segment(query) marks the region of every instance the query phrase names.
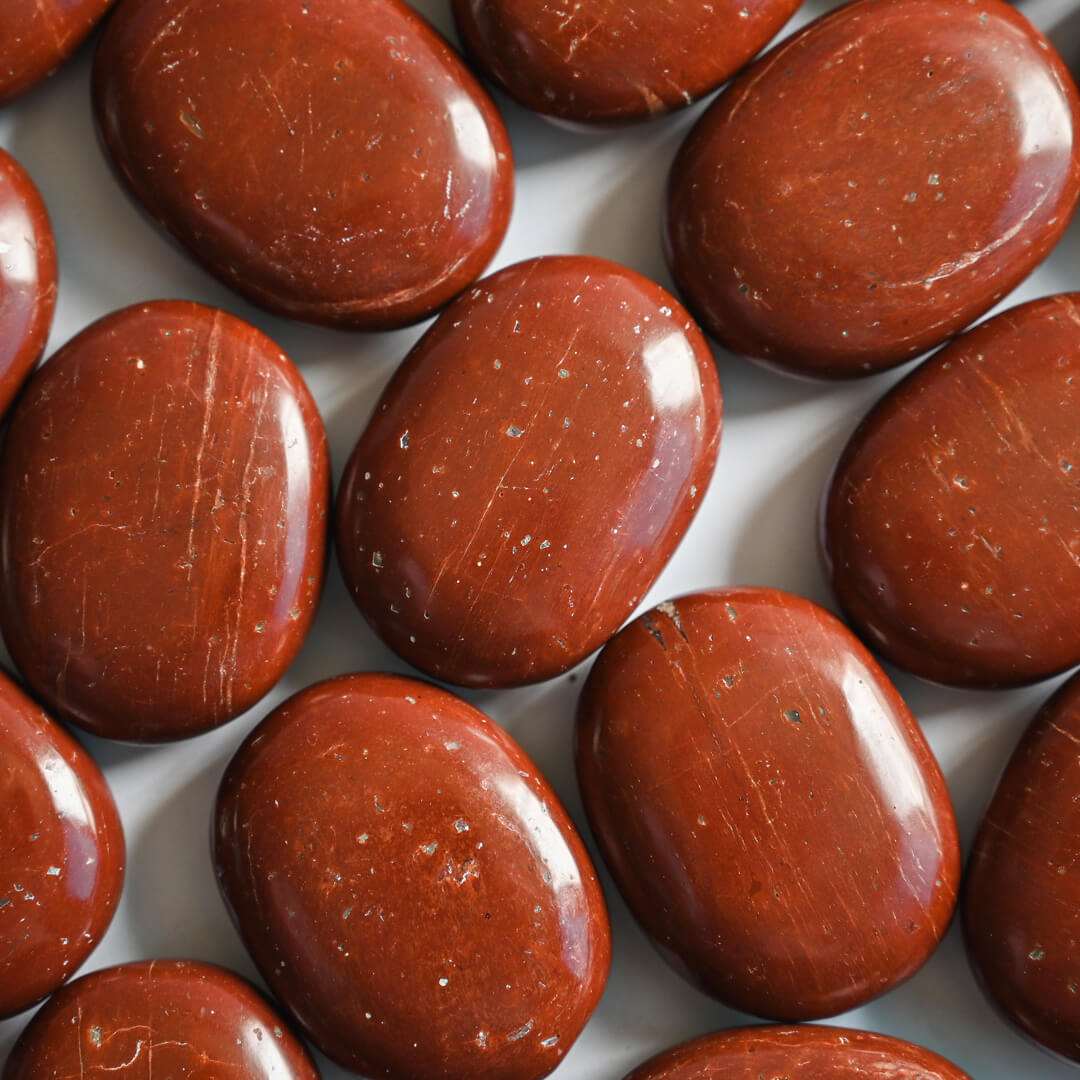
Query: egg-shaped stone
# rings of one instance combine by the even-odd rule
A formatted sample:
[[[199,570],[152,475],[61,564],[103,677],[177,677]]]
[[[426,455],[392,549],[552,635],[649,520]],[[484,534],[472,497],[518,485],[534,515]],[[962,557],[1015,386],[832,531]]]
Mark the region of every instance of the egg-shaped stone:
[[[268,1001],[246,981],[219,966],[198,962],[166,959],[125,964],[89,974],[64,987],[35,1016],[17,1042],[3,1071],[3,1080],[68,1080],[103,1077],[113,1080],[227,1080],[319,1080],[319,1071],[306,1050]]]
[[[966,941],[971,963],[990,999],[1021,1032],[1053,1053],[1080,1063],[1080,805],[1076,801],[1080,772],[1080,677],[1074,677],[1049,700],[1023,735],[992,798],[975,841],[967,869],[963,910]]]
[[[44,203],[30,176],[10,154],[0,148],[0,415],[6,410],[44,351],[52,324],[57,292],[57,264],[53,232]]]
[[[663,604],[634,621],[605,647],[588,677],[578,709],[577,765],[586,811],[607,865],[637,919],[669,964],[705,991],[742,1012],[784,1021],[817,1019],[853,1009],[904,981],[918,970],[942,939],[954,910],[959,874],[958,840],[952,805],[942,774],[916,721],[871,655],[835,617],[808,600],[767,588],[734,588],[694,594]]]
[[[223,723],[255,704],[278,680],[297,652],[315,614],[324,574],[329,473],[325,433],[313,400],[295,366],[268,337],[236,317],[193,303],[163,301],[128,308],[103,318],[78,335],[39,369],[13,412],[0,463],[0,626],[10,653],[34,691],[60,716],[98,735],[146,743],[186,737]]]
[[[822,534],[828,569],[837,600],[862,637],[893,663],[928,679],[959,686],[1006,686],[1036,681],[1080,664],[1080,625],[1074,616],[1080,594],[1080,293],[1045,298],[1013,308],[977,327],[915,370],[876,405],[853,435],[838,464],[825,499]]]
[[[0,7],[0,106],[47,77],[73,54],[112,5],[113,0],[4,0]]]
[[[125,842],[113,797],[99,768],[78,743],[4,675],[0,676],[0,1018],[18,1014],[55,990],[79,968],[104,936],[118,904],[124,878]]]
[[[594,0],[579,0],[569,5],[537,3],[533,0],[453,0],[453,9],[461,39],[484,73],[524,106],[551,117],[579,124],[614,124],[642,119],[683,107],[720,86],[754,56],[770,40],[798,8],[802,0]]]
[[[217,801],[214,855],[219,882],[234,920],[263,977],[319,1048],[335,1061],[361,1075],[401,1080],[438,1080],[465,1076],[479,1080],[537,1080],[554,1070],[576,1039],[601,996],[610,960],[610,932],[603,896],[584,846],[554,792],[515,742],[478,710],[437,687],[396,676],[369,674],[342,677],[307,688],[271,713],[243,744],[226,772]]]
[[[101,40],[94,69],[95,112],[104,145],[121,180],[147,212],[212,273],[254,303],[281,315],[345,328],[384,329],[415,323],[435,312],[482,273],[505,234],[512,202],[513,170],[508,136],[494,103],[443,38],[402,0],[145,0],[120,7]]]
[[[967,1073],[935,1053],[906,1041],[861,1030],[809,1025],[805,1026],[762,1026],[728,1030],[681,1045],[661,1054],[634,1070],[625,1080],[774,1080],[902,1080],[971,1080]]]
[[[728,349],[773,367],[808,376],[853,377],[891,367],[940,344],[978,318],[1028,275],[1063,235],[1080,196],[1080,100],[1071,77],[1050,42],[1004,0],[858,0],[832,11],[777,46],[725,90],[692,132],[674,164],[669,191],[667,240],[671,269],[691,309]]]
[[[628,616],[664,567],[691,522],[712,475],[720,438],[721,396],[711,352],[689,315],[663,288],[625,268],[593,257],[546,257],[520,263],[485,279],[453,305],[415,347],[386,389],[345,470],[337,505],[337,550],[346,581],[363,615],[391,648],[432,677],[466,686],[507,686],[539,681],[569,669],[601,645]]]

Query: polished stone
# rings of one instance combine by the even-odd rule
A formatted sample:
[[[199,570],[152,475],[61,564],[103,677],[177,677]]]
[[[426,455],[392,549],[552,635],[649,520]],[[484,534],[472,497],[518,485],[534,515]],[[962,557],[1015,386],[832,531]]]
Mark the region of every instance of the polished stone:
[[[1080,194],[1080,104],[1073,81],[1051,44],[1020,13],[1001,0],[858,0],[829,13],[778,46],[727,88],[689,136],[673,167],[668,208],[668,256],[679,287],[705,327],[729,349],[774,367],[808,376],[851,377],[891,367],[940,344],[982,315],[1035,268],[1066,230]]]
[[[578,708],[577,769],[586,811],[605,860],[635,916],[666,959],[684,976],[729,1006],[757,1016],[788,1021],[823,1018],[857,1007],[913,976],[941,940],[954,910],[959,874],[956,824],[945,781],[921,730],[883,671],[842,623],[810,601],[776,590],[745,588],[700,593],[666,603],[633,622],[605,647],[588,678]]]
[[[557,1068],[597,1004],[609,969],[610,935],[604,899],[586,850],[558,798],[517,744],[478,710],[435,686],[393,675],[344,676],[312,687],[289,699],[255,729],[227,769],[217,802],[214,853],[219,882],[236,923],[263,977],[323,1052],[353,1072],[392,1080],[537,1080]]]
[[[329,474],[325,434],[315,405],[297,369],[268,337],[234,316],[189,302],[159,302],[123,309],[90,326],[44,364],[13,411],[0,466],[0,622],[7,648],[30,685],[57,715],[106,737],[152,742],[191,736],[238,716],[270,690],[296,654],[314,617],[324,575]]]
[[[721,397],[711,352],[684,308],[658,285],[625,268],[597,258],[574,256],[528,260],[487,278],[452,306],[412,351],[384,394],[346,467],[337,502],[337,549],[347,584],[364,616],[393,650],[429,675],[464,686],[511,686],[549,678],[577,664],[613,634],[659,575],[693,519],[711,478],[720,439]]]

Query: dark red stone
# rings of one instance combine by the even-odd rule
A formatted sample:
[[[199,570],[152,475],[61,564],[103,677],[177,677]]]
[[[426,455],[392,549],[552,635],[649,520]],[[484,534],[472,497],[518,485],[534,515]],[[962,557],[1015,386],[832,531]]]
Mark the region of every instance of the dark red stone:
[[[13,412],[0,465],[0,620],[6,644],[30,685],[57,714],[99,735],[135,741],[159,741],[190,736],[229,720],[254,704],[274,685],[296,654],[314,617],[324,575],[329,474],[325,435],[315,405],[298,371],[274,343],[251,325],[220,311],[187,302],[157,302],[115,312],[84,330],[40,369]]]
[[[337,501],[337,549],[345,579],[361,611],[387,644],[416,667],[442,680],[469,686],[507,686],[539,681],[569,669],[602,644],[628,616],[667,563],[688,527],[711,479],[720,438],[721,398],[711,352],[684,308],[659,286],[622,266],[590,257],[555,257],[526,261],[487,278],[454,304],[416,346],[391,382],[348,462]]]
[[[0,674],[0,955],[0,1018],[19,1014],[59,987],[83,963],[105,934],[116,908],[124,879],[125,846],[121,823],[105,779],[92,759],[62,727],[53,721],[8,678]]]
[[[512,160],[507,133],[494,104],[447,43],[401,0],[143,0],[121,6],[102,39],[95,63],[94,92],[98,126],[117,172],[139,203],[211,272],[259,306],[294,318],[351,328],[384,329],[416,322],[435,312],[483,272],[506,232],[512,200]]]
[[[414,680],[371,674],[338,678],[304,690],[269,715],[245,742],[227,770],[217,802],[214,854],[220,884],[234,919],[262,975],[317,1045],[334,1060],[359,1074],[399,1080],[538,1080],[560,1064],[598,1002],[610,963],[610,933],[603,897],[585,848],[555,794],[515,742],[474,707],[440,689]]]
[[[578,709],[577,768],[586,810],[607,864],[635,916],[668,961],[690,980],[734,1009],[778,1020],[816,1019],[853,1009],[915,974],[944,936],[953,911],[960,872],[956,826],[946,783],[915,719],[872,657],[838,619],[809,601],[771,589],[728,589],[691,595],[659,606],[629,625],[606,646],[589,675]]]
[[[468,50],[488,76],[526,107],[561,120],[588,124],[632,121],[680,108],[719,87],[758,52],[796,11],[802,0],[575,0],[569,4],[523,0],[452,0],[458,30]]]
[[[1032,682],[1080,664],[1080,429],[1080,294],[1066,294],[1021,305],[984,323],[922,365],[881,400],[854,435],[839,462],[824,507],[824,544],[835,596],[862,636],[893,663],[928,678],[953,685],[994,686]]]
[[[1075,133],[1080,126],[1080,101],[1071,78],[1051,44],[1018,12],[1001,0],[858,0],[829,13],[775,48],[725,90],[690,135],[674,166],[669,194],[668,257],[680,288],[705,327],[730,349],[774,367],[811,376],[849,377],[889,368],[940,344],[982,315],[1031,272],[1064,234],[1080,194],[1080,164]]]
[[[307,1052],[270,1005],[250,984],[225,969],[210,964],[176,960],[158,960],[124,965],[92,973],[64,987],[36,1015],[17,1042],[3,1072],[3,1080],[68,1080],[103,1077],[113,1080],[227,1080],[318,1080],[319,1072]]]

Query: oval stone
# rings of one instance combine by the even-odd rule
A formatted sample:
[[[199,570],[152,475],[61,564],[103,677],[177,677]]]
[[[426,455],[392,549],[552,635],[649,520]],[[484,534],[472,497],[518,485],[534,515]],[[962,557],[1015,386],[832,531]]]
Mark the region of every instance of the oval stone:
[[[1012,686],[1046,677],[1080,664],[1080,626],[1074,612],[1080,601],[1080,327],[1080,294],[1064,294],[1018,306],[980,325],[914,371],[878,403],[852,437],[836,469],[824,507],[824,547],[836,598],[863,638],[898,666],[935,681],[960,686]]]
[[[1063,235],[1080,195],[1080,161],[1075,133],[1080,126],[1080,104],[1073,81],[1050,43],[1018,12],[1001,0],[858,0],[829,13],[775,48],[725,90],[695,128],[675,162],[670,183],[667,233],[670,267],[691,308],[725,347],[771,366],[809,376],[851,377],[894,366],[942,343],[980,316],[1031,272]]]
[[[31,178],[12,156],[0,148],[0,414],[5,412],[44,351],[52,324],[57,292],[57,264],[53,233],[45,206]]]
[[[115,912],[124,879],[125,845],[120,819],[103,775],[89,755],[61,726],[52,720],[7,677],[0,675],[0,874],[0,1019],[20,1013],[59,987],[83,963],[103,937]]]
[[[975,841],[967,871],[963,916],[968,951],[974,970],[992,1002],[1027,1036],[1056,1054],[1080,1063],[1080,808],[1075,795],[1080,778],[1080,677],[1074,677],[1045,705],[1022,738],[995,792]]]
[[[508,135],[494,104],[447,43],[401,0],[145,0],[121,6],[101,40],[94,71],[95,110],[103,142],[122,181],[151,215],[216,276],[258,305],[285,316],[347,328],[388,329],[430,316],[483,272],[506,232],[512,202],[513,172]]]
[[[682,1045],[659,1055],[632,1072],[625,1080],[760,1080],[775,1077],[785,1080],[930,1080],[970,1080],[968,1074],[938,1055],[919,1046],[895,1038],[859,1030],[820,1026],[761,1026],[723,1031]]]
[[[267,1000],[243,979],[218,966],[190,961],[157,960],[127,964],[95,972],[73,982],[54,996],[33,1019],[16,1044],[3,1073],[4,1080],[70,1080],[75,1077],[109,1076],[110,1080],[147,1080],[154,1075],[169,1079],[235,1077],[239,1080],[318,1080],[320,1074],[301,1042],[292,1034]]]
[[[721,397],[711,353],[686,311],[658,285],[627,269],[592,257],[550,257],[517,264],[488,278],[455,303],[414,348],[389,385],[346,467],[337,505],[337,550],[346,581],[362,613],[387,644],[413,665],[441,680],[468,686],[512,686],[549,678],[577,664],[606,640],[632,611],[668,561],[688,527],[711,479],[720,438]]]
[[[584,846],[554,792],[514,741],[476,709],[445,691],[411,679],[371,674],[341,677],[304,690],[269,715],[243,744],[224,776],[216,807],[215,862],[224,897],[261,974],[318,1046],[335,1061],[358,1074],[401,1080],[441,1080],[453,1076],[495,1080],[537,1080],[556,1068],[581,1031],[601,995],[610,962],[610,932],[603,896]]]
[[[150,742],[187,737],[223,723],[255,704],[278,680],[298,650],[315,614],[324,574],[329,474],[325,434],[314,403],[297,369],[268,337],[234,316],[189,302],[156,302],[115,312],[84,330],[39,370],[12,414],[0,467],[0,625],[12,657],[36,693],[58,714],[100,736]]]
[[[609,124],[638,120],[686,106],[724,83],[765,45],[800,6],[801,0],[689,0],[580,0],[569,7],[526,0],[453,0],[454,14],[462,40],[485,74],[524,106],[554,118],[582,124]]]
[[[38,83],[49,75],[73,54],[112,4],[113,0],[4,0],[0,7],[0,106]]]
[[[626,627],[599,655],[578,704],[577,772],[588,816],[607,864],[635,916],[671,965],[708,993],[742,1012],[780,1020],[817,1019],[850,1010],[896,986],[918,970],[944,936],[954,909],[959,875],[956,823],[945,781],[915,719],[872,657],[835,617],[807,600],[767,588],[703,592],[663,604]]]

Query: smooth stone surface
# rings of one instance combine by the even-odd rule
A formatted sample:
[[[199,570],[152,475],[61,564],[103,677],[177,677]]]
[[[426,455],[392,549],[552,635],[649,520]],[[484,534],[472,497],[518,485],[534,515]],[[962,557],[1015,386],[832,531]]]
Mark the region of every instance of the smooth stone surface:
[[[531,0],[453,0],[453,11],[464,45],[486,74],[524,106],[554,118],[585,124],[607,124],[638,120],[686,106],[721,85],[763,48],[798,8],[802,0],[577,0],[571,4]]]
[[[243,979],[220,967],[192,961],[158,960],[126,964],[92,973],[65,987],[36,1015],[17,1042],[3,1072],[3,1080],[69,1080],[107,1076],[111,1080],[227,1080],[318,1080],[319,1072],[301,1042],[287,1028],[270,1003]]]
[[[414,348],[387,388],[345,470],[337,505],[337,550],[346,582],[365,617],[388,645],[415,666],[441,680],[469,686],[512,686],[546,679],[570,668],[602,644],[628,616],[667,563],[692,520],[712,475],[720,438],[721,397],[711,352],[687,313],[664,289],[626,268],[595,258],[574,256],[527,260],[487,278],[453,305]]]
[[[771,366],[809,376],[852,377],[894,366],[942,343],[980,316],[1032,271],[1062,236],[1080,194],[1080,167],[1075,132],[1080,123],[1080,104],[1073,81],[1050,43],[1017,11],[999,0],[857,0],[818,20],[771,51],[727,89],[696,126],[674,164],[669,193],[667,240],[672,271],[692,310],[725,347]]]
[[[44,203],[30,176],[10,154],[0,148],[0,414],[6,411],[26,378],[42,355],[51,329],[57,294],[57,263],[53,233]],[[0,43],[4,36],[0,27]]]
[[[385,329],[414,323],[435,312],[482,273],[503,239],[512,205],[513,169],[508,135],[494,104],[451,48],[422,18],[399,0],[143,0],[122,6],[109,25],[97,53],[94,76],[95,109],[103,142],[121,179],[147,211],[216,276],[261,307],[298,319],[350,328]]]
[[[57,714],[99,735],[133,741],[161,741],[195,735],[241,714],[273,687],[297,652],[315,614],[324,575],[329,474],[325,434],[313,400],[296,368],[272,341],[254,327],[224,312],[179,300],[129,307],[91,325],[43,365],[13,412],[0,463],[0,626],[12,657],[34,690]]]
[[[586,811],[607,864],[637,919],[674,969],[730,1007],[775,1020],[808,1020],[838,1014],[867,1002],[915,974],[941,940],[953,913],[959,876],[957,829],[945,781],[916,721],[874,659],[837,619],[809,601],[771,588],[703,592],[665,603],[629,625],[604,649],[589,675],[578,709],[577,766]]]
[[[824,506],[824,545],[833,587],[839,602],[866,641],[897,665],[938,682],[966,686],[1014,685],[1039,680],[1080,663],[1080,502],[1080,294],[1066,294],[1021,305],[989,320],[922,365],[881,400],[856,431],[838,463]]]
[[[72,55],[112,4],[114,0],[4,0],[0,7],[0,106],[44,79]]]
[[[79,968],[104,936],[118,904],[124,878],[125,844],[120,819],[106,781],[94,761],[62,727],[51,719],[8,678],[0,674],[0,961],[0,1018],[16,1015],[56,989]]]
[[[1020,742],[989,805],[968,864],[963,912],[966,938],[971,964],[993,1003],[1025,1034],[1054,1053],[1080,1063],[1080,800],[1080,754],[1080,678],[1074,676],[1041,710]]]
[[[774,1080],[892,1080],[970,1080],[967,1073],[938,1055],[919,1046],[895,1038],[858,1030],[820,1026],[776,1027],[764,1026],[729,1030],[684,1044],[660,1055],[633,1071],[626,1080]]]
[[[402,1080],[444,1080],[451,1077],[532,1080],[548,1075],[569,1050],[600,998],[610,962],[610,932],[603,896],[584,846],[554,793],[517,744],[478,710],[446,692],[415,680],[371,674],[341,677],[304,690],[272,713],[243,744],[224,776],[216,808],[215,861],[221,888],[242,936],[263,976],[319,1047],[338,1063],[363,1075]]]

